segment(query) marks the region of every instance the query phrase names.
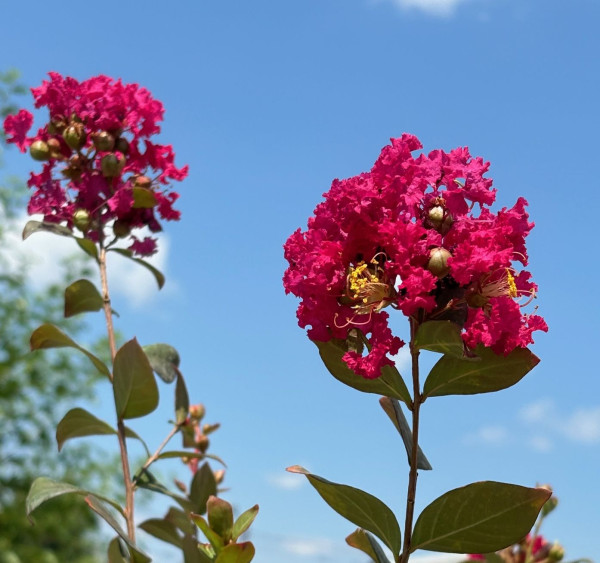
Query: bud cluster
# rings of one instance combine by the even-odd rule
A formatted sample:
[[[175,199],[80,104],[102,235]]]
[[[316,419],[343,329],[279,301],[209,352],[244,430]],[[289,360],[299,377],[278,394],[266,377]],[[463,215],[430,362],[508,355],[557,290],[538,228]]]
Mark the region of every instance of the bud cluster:
[[[154,233],[162,230],[158,218],[177,221],[181,213],[172,207],[179,195],[168,187],[171,180],[183,180],[187,174],[187,167],[176,168],[171,146],[152,143],[149,138],[160,131],[157,123],[162,120],[163,108],[161,103],[153,99],[148,91],[135,84],[126,84],[101,75],[81,82],[50,72],[50,80],[32,90],[36,107],[47,106],[50,117],[34,136],[27,136],[34,120],[32,114],[25,110],[5,119],[4,125],[8,141],[17,144],[23,152],[28,148],[32,159],[43,163],[42,172],[31,174],[28,184],[34,191],[28,206],[29,214],[42,214],[45,221],[61,224],[78,230],[93,241],[103,243],[106,237],[117,238],[131,237],[131,250],[138,255],[149,255],[155,251],[156,243],[152,236],[139,240],[130,234],[133,229],[147,227]]]

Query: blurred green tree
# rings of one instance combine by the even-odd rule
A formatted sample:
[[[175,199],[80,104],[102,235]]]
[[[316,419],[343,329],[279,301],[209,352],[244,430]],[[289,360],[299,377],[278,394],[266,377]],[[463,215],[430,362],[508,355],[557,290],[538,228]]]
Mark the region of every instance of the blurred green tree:
[[[80,498],[70,495],[60,497],[38,508],[34,514],[35,526],[25,517],[25,499],[32,480],[42,474],[57,480],[82,484],[103,479],[107,462],[86,444],[70,444],[58,455],[54,434],[57,422],[74,403],[92,398],[97,376],[83,360],[68,352],[58,351],[29,353],[29,337],[32,331],[44,322],[53,322],[76,338],[85,327],[81,319],[63,319],[63,293],[66,282],[50,285],[40,290],[32,289],[27,277],[29,265],[24,255],[15,252],[10,242],[26,204],[26,194],[23,182],[13,178],[4,180],[0,186],[0,428],[0,563],[95,563],[104,559],[100,554],[104,549],[99,533],[97,520]],[[0,117],[15,111],[15,97],[25,91],[19,80],[18,72],[0,73]],[[85,275],[82,262],[72,262],[64,273]],[[0,138],[0,152],[4,145],[4,138]]]

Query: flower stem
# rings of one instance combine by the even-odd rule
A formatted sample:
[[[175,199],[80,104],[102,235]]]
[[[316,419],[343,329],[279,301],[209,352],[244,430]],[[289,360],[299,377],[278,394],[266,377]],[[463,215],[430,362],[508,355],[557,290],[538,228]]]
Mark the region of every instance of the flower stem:
[[[418,322],[412,318],[410,319],[411,333],[410,348],[412,363],[413,397],[412,420],[412,445],[410,455],[410,466],[405,520],[403,549],[398,561],[401,563],[407,563],[409,559],[411,544],[412,532],[418,472],[417,468],[418,450],[419,419],[420,407],[423,401],[420,393],[419,370],[419,351],[414,345]]]
[[[181,428],[185,424],[185,420],[181,422],[176,424],[175,424],[169,433],[162,442],[157,449],[146,461],[143,465],[141,469],[142,471],[148,468],[158,457],[164,448],[171,439]]]
[[[135,543],[134,497],[134,486],[131,477],[128,456],[124,423],[123,419],[119,417],[117,421],[118,438],[122,465],[126,500],[126,506],[124,511],[126,519],[128,535],[131,541]],[[116,354],[116,349],[115,334],[113,322],[111,303],[108,285],[106,263],[106,249],[101,247],[98,261],[100,272],[103,302],[103,306],[105,315],[109,345],[113,364]],[[111,374],[111,382],[113,377]]]

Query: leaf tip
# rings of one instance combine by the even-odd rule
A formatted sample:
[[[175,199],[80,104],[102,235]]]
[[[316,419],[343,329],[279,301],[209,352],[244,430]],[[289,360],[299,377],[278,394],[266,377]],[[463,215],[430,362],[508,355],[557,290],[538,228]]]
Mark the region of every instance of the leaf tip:
[[[294,473],[308,475],[309,471],[299,465],[292,465],[294,466],[287,467],[286,470],[287,471],[291,473]]]

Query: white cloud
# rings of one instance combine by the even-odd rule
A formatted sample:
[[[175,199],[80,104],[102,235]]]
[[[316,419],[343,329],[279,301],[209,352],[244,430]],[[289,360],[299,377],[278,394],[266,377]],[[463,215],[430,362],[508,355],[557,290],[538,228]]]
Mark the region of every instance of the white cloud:
[[[565,435],[572,440],[577,442],[588,443],[588,444],[600,442],[600,406],[595,408],[579,409],[569,416],[562,428]]]
[[[405,346],[403,346],[395,356],[391,356],[391,358],[394,362],[396,367],[401,374],[406,372],[410,370],[411,364],[411,358],[410,349],[407,343]]]
[[[525,406],[519,411],[519,418],[524,421],[530,423],[538,423],[548,421],[554,416],[555,407],[554,400],[547,398],[543,398]]]
[[[305,557],[332,556],[335,552],[335,542],[325,538],[302,539],[298,538],[288,538],[283,540],[282,546],[285,551],[291,554]]]
[[[63,279],[63,270],[58,265],[69,257],[81,252],[76,244],[72,239],[48,233],[36,233],[23,241],[21,235],[23,227],[30,218],[24,215],[16,219],[4,222],[5,238],[2,254],[6,260],[9,271],[14,271],[21,267],[24,259],[28,265],[28,280],[33,288],[38,290]],[[124,257],[111,253],[108,260],[109,284],[112,295],[118,294],[127,299],[132,306],[139,307],[155,297],[158,289],[154,276],[145,268]],[[164,274],[168,262],[170,243],[168,236],[159,232],[158,237],[159,252],[146,260]],[[170,279],[169,287],[171,291],[177,287]],[[140,236],[147,236],[142,229]]]
[[[295,490],[303,486],[306,481],[306,479],[301,476],[295,474],[285,473],[278,473],[267,476],[267,481],[273,486],[280,489],[289,490]]]
[[[459,5],[468,2],[468,0],[389,0],[391,1],[400,8],[405,10],[416,9],[435,16],[442,17],[448,17],[453,15]]]
[[[529,441],[531,448],[539,452],[544,453],[551,451],[554,447],[554,444],[552,440],[546,436],[540,435],[534,435]]]
[[[495,446],[501,445],[506,443],[508,438],[508,433],[506,428],[502,426],[485,426],[480,428],[476,432],[466,436],[465,441],[470,444],[483,444]]]

